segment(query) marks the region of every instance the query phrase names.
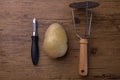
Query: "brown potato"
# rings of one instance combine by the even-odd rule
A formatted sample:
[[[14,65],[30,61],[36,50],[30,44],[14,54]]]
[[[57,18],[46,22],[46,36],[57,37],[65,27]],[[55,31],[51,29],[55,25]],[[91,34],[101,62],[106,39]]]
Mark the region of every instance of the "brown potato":
[[[47,54],[49,56],[53,58],[56,58],[64,56],[66,52],[68,47],[67,44],[67,37],[66,33],[61,25],[57,23],[53,23],[55,24],[51,24],[48,28],[45,34],[43,46],[44,50]]]

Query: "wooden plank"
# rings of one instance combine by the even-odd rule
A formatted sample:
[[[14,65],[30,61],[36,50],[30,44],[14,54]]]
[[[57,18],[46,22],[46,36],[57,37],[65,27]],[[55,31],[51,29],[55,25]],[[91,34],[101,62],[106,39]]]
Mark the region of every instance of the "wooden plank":
[[[72,2],[77,1],[85,1],[83,0],[1,0],[0,3],[0,80],[119,80],[120,78],[120,45],[120,11],[120,0],[92,0],[99,2],[100,6],[93,11],[94,14],[91,37],[89,41],[89,75],[86,77],[80,77],[78,74],[79,49],[79,40],[75,35],[73,26],[72,21],[71,10],[68,5]],[[68,41],[69,48],[66,56],[62,58],[54,60],[55,59],[50,59],[44,52],[42,46],[44,38],[44,34],[49,25],[55,22],[57,22],[63,25],[65,30],[68,35],[69,43]],[[39,37],[39,41],[40,57],[38,66],[33,66],[31,62],[31,57],[30,53],[31,45],[31,40],[32,22],[33,17],[37,18],[39,23],[38,25]],[[84,34],[85,19],[83,16],[83,14],[79,13],[78,15],[81,21],[77,28],[80,33],[80,34]]]

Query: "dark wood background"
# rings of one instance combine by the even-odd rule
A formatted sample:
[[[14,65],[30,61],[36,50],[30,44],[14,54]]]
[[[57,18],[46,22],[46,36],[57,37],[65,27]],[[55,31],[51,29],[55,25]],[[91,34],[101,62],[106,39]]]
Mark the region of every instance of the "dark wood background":
[[[100,3],[100,6],[96,8],[93,10],[94,16],[92,28],[92,31],[90,41],[89,39],[90,44],[89,48],[90,50],[88,54],[89,58],[89,75],[86,77],[80,77],[78,74],[79,49],[79,39],[77,39],[74,33],[72,21],[71,10],[68,5],[72,2],[77,1],[86,1],[84,0],[0,0],[0,80],[120,80],[120,0],[92,0]],[[47,56],[44,52],[42,48],[43,41],[44,37],[44,34],[46,30],[50,24],[54,23],[55,22],[59,23],[63,26],[67,33],[69,42],[68,41],[69,48],[66,56],[62,58],[58,59],[52,59]],[[40,53],[40,57],[38,66],[33,66],[31,62],[31,44],[32,24],[32,20],[35,16],[38,20],[39,45]],[[79,26],[79,30],[82,30],[81,34],[83,34],[83,28],[85,25],[85,19],[82,14],[80,15],[79,15],[81,19]]]

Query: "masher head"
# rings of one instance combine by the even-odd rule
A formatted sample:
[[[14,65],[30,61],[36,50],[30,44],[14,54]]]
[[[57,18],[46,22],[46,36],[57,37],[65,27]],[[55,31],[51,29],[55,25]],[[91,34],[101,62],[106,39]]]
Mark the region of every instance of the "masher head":
[[[70,4],[69,6],[72,8],[85,9],[87,5],[88,7],[89,8],[94,8],[100,5],[98,4],[100,3],[90,1],[86,1],[84,2],[75,2]]]
[[[75,20],[74,10],[75,8],[80,9],[85,9],[86,13],[86,24],[85,37],[83,38],[89,38],[90,36],[91,29],[92,17],[92,12],[90,9],[91,14],[90,18],[88,14],[90,13],[88,13],[88,9],[97,7],[98,5],[99,7],[99,3],[90,1],[86,1],[84,2],[76,2],[72,3],[69,5],[72,9],[72,13],[73,21],[75,32],[77,37],[81,39],[82,38],[78,33],[76,29],[76,25]]]

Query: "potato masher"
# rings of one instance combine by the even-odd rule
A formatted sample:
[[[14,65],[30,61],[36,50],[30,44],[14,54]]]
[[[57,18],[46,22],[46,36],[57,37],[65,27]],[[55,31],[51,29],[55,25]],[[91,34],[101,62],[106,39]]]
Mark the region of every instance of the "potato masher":
[[[74,28],[76,35],[80,40],[80,52],[79,67],[79,74],[82,76],[87,76],[88,72],[88,68],[87,57],[87,49],[88,39],[90,36],[91,29],[92,17],[93,17],[92,14],[92,8],[94,8],[100,5],[98,4],[100,3],[90,1],[86,1],[84,2],[76,2],[72,3],[69,5],[72,9],[72,16],[74,27]],[[79,35],[76,29],[76,24],[74,10],[77,9],[84,9],[85,11],[86,19],[86,23],[85,36],[83,37],[80,36],[82,35]],[[89,11],[90,13],[90,18],[89,15]]]

